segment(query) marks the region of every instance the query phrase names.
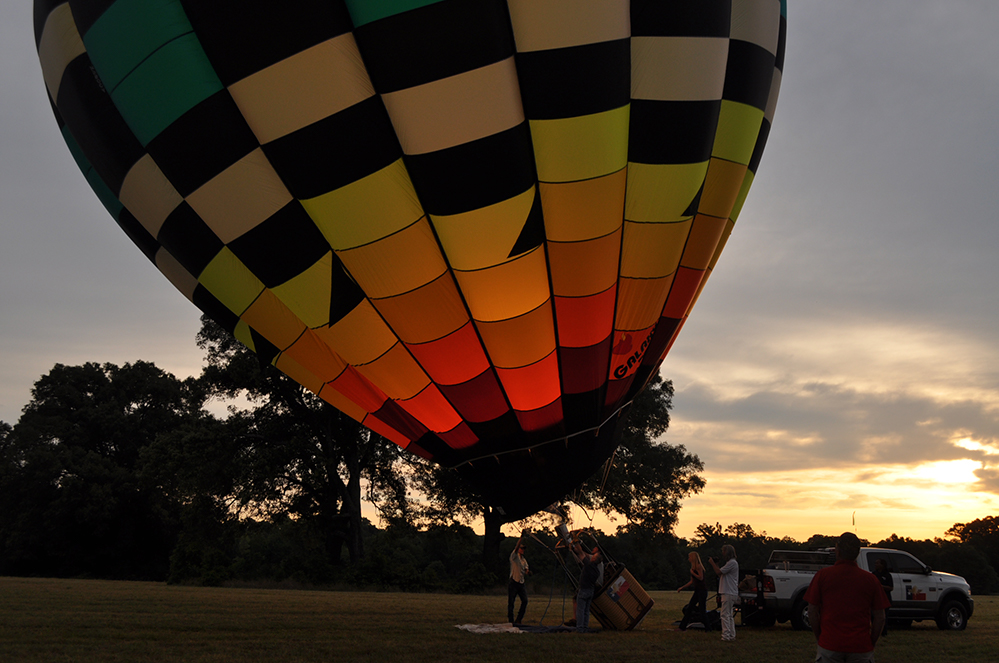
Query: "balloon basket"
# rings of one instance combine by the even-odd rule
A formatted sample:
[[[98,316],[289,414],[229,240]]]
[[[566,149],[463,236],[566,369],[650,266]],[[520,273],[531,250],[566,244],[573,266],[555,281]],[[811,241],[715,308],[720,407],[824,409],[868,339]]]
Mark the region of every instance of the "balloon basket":
[[[594,597],[591,607],[591,615],[601,624],[604,629],[624,631],[636,629],[654,605],[654,601],[623,564],[615,561],[602,546],[601,551],[605,559],[604,570],[604,580]],[[570,532],[565,526],[567,515],[554,504],[548,511],[562,517],[562,522],[555,528],[560,538],[553,551],[577,591],[579,587],[576,573],[570,571],[569,564],[577,561],[576,557],[569,551],[572,545],[579,543],[582,538],[588,537],[591,542],[591,548],[597,545],[597,541],[592,532],[584,530],[574,530]],[[545,544],[534,537],[540,544]]]
[[[595,596],[591,609],[592,613],[605,629],[620,630],[631,630],[638,626],[654,605],[654,601],[634,578],[627,569],[622,566],[602,587],[599,595]]]

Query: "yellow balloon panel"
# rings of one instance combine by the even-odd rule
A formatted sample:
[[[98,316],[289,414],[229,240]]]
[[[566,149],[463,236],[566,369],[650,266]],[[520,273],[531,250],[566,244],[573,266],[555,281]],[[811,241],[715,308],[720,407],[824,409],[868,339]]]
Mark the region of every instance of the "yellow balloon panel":
[[[575,182],[554,183],[544,182],[540,183],[540,193],[544,214],[546,236],[550,242],[568,242],[585,240],[607,236],[622,226],[622,212],[629,175],[629,171],[623,168],[617,172],[601,177]]]
[[[264,290],[264,284],[227,248],[218,253],[198,277],[198,281],[220,302],[237,316],[243,313]]]
[[[431,215],[433,225],[449,264],[455,270],[469,271],[497,265],[509,259],[535,203],[536,187],[532,187],[510,198],[485,207],[454,215]]]
[[[629,108],[625,107],[581,117],[547,120],[530,120],[531,134],[535,151],[539,180],[546,182],[569,182],[600,177],[620,170],[627,164],[627,155]]]
[[[744,165],[717,158],[712,158],[705,180],[698,212],[720,218],[728,218],[733,210],[748,168]]]
[[[424,215],[417,196],[401,158],[367,177],[320,196],[302,201],[303,205],[334,249],[344,250],[367,244],[394,233],[416,221]]]
[[[625,218],[640,222],[669,222],[678,221],[690,216],[691,202],[697,198],[698,193],[704,185],[709,163],[706,161],[702,163],[682,164],[650,164],[630,163],[628,169],[628,185]]]
[[[758,134],[764,115],[763,110],[744,104],[722,101],[721,108],[712,155],[720,159],[725,159],[740,164],[748,164],[752,156]]]
[[[666,277],[674,272],[679,265],[693,223],[691,219],[667,223],[639,223],[632,221],[626,221],[624,231],[624,240],[622,244],[620,275],[636,279],[654,279]]]
[[[329,303],[332,293],[332,272],[334,265],[333,252],[326,252],[322,258],[297,276],[282,284],[272,288],[272,292],[309,328],[319,328],[329,324]]]

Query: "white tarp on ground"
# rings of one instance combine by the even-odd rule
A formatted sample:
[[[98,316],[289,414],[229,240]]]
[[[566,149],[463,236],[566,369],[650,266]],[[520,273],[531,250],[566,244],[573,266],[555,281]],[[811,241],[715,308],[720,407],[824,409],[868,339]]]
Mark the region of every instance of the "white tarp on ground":
[[[456,628],[475,633],[523,633],[525,632],[509,623],[504,623],[500,624],[471,624],[457,625]]]

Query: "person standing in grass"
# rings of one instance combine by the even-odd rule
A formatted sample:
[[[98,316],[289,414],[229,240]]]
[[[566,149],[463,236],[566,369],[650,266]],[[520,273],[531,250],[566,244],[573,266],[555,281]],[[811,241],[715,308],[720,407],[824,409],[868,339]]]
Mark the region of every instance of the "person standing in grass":
[[[723,641],[735,641],[734,605],[738,597],[738,584],[739,568],[734,547],[727,544],[722,546],[723,563],[720,567],[714,557],[708,557],[714,571],[719,577],[719,588],[718,592],[721,597],[721,628]]]
[[[693,587],[693,594],[687,606],[679,627],[681,631],[686,630],[688,624],[693,621],[703,621],[706,610],[707,590],[705,579],[705,570],[700,555],[695,551],[688,553],[688,560],[690,564],[690,581],[678,588],[677,593],[688,587]]]
[[[890,609],[891,599],[891,595],[894,585],[892,576],[888,569],[886,559],[878,557],[875,562],[875,569],[874,574],[878,579],[888,600]],[[886,637],[888,634],[887,626],[889,609],[885,609],[885,624],[882,631],[882,637]]]
[[[839,537],[836,546],[836,561],[833,566],[822,569],[814,576],[804,597],[808,604],[808,618],[817,640],[816,663],[873,663],[875,645],[882,632],[889,602],[879,581],[873,574],[859,568],[856,561],[862,545],[855,534],[846,532]]]
[[[526,545],[522,534],[510,555],[510,574],[508,586],[508,621],[512,624],[521,624],[525,615],[528,599],[525,585],[526,577],[530,572],[528,563],[524,555],[526,551]],[[514,610],[515,600],[519,595],[520,601],[520,606],[516,621],[514,617]]]
[[[588,554],[583,551],[581,545],[577,544],[574,552],[582,567],[580,574],[579,587],[576,599],[576,632],[587,632],[591,606],[602,574],[601,555],[598,547],[594,546],[592,552]]]

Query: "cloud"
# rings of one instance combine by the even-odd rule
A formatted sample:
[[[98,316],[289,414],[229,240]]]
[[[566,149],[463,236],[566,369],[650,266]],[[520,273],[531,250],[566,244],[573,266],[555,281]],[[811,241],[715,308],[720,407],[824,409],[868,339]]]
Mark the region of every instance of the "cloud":
[[[993,440],[999,430],[999,419],[989,405],[971,402],[948,403],[898,392],[872,393],[829,384],[811,383],[792,393],[765,385],[748,395],[731,400],[720,398],[717,392],[698,384],[676,393],[676,410],[668,439],[699,455],[709,468],[720,470],[805,469],[864,467],[895,464],[916,465],[927,462],[967,459],[988,463],[996,459],[981,451],[957,446],[955,436],[970,436]],[[927,416],[934,420],[930,426],[923,421]]]
[[[932,331],[883,325],[843,325],[834,335],[812,322],[790,323],[789,328],[774,336],[754,332],[752,342],[719,343],[724,333],[697,334],[689,347],[682,335],[677,344],[678,361],[667,360],[663,374],[674,377],[676,391],[672,424],[667,439],[699,455],[710,471],[812,470],[834,468],[858,470],[858,480],[876,480],[879,468],[897,465],[913,467],[930,462],[969,460],[987,468],[999,462],[999,387],[994,371],[996,350],[979,345],[973,338],[944,340],[944,335]]]
[[[976,480],[967,467],[954,467],[948,462],[940,466],[885,465],[869,471],[864,481],[858,481],[856,468],[794,469],[705,471],[708,486],[705,491],[684,501],[677,529],[678,535],[690,537],[699,523],[748,523],[757,531],[766,531],[773,536],[790,536],[800,541],[816,533],[837,534],[846,530],[857,531],[860,536],[876,541],[895,533],[916,538],[940,537],[954,522],[968,521],[995,513],[999,503],[995,494],[975,490],[976,483],[948,481],[957,468],[963,476]]]
[[[982,491],[994,494],[999,494],[999,468],[993,467],[988,468],[983,468],[979,469],[974,472],[979,481],[979,486]]]

